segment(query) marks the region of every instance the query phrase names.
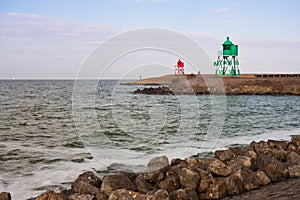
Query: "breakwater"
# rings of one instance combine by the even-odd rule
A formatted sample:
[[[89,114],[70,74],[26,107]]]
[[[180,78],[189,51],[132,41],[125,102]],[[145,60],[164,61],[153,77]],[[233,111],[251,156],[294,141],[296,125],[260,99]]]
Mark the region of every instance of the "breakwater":
[[[205,94],[215,94],[238,95],[300,95],[300,78],[299,74],[247,74],[240,77],[221,77],[213,75],[201,75],[188,74],[184,75],[168,75],[160,77],[145,79],[128,83],[131,85],[163,85],[167,87],[175,94],[194,94],[198,95]],[[145,90],[136,90],[135,94],[172,94],[165,88],[157,88],[153,89],[145,88]]]
[[[125,199],[156,200],[166,199],[175,200],[216,199],[221,199],[227,196],[233,196],[263,187],[267,187],[277,182],[293,180],[293,184],[300,182],[300,136],[295,136],[289,142],[273,140],[253,142],[247,147],[231,147],[225,150],[216,150],[213,157],[207,158],[190,157],[185,159],[173,159],[170,163],[167,157],[163,156],[151,159],[148,164],[149,171],[135,173],[122,171],[112,174],[105,175],[101,178],[97,177],[93,172],[88,171],[81,174],[72,184],[71,189],[59,189],[44,193],[32,199],[39,200],[54,199],[52,200],[69,199],[83,199],[112,200]],[[289,196],[293,199],[300,197],[300,192],[291,194],[286,193],[283,186],[281,193],[283,197]],[[10,199],[9,193],[0,193],[1,199]]]

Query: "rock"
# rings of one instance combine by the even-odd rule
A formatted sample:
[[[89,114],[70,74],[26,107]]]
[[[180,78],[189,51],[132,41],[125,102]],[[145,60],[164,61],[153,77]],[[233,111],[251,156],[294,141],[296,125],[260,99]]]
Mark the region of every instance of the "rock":
[[[108,200],[108,196],[101,192],[96,194],[96,199],[99,200]]]
[[[291,151],[293,152],[289,152],[287,156],[287,161],[289,165],[300,165],[300,155],[295,152]]]
[[[103,177],[101,188],[101,192],[102,192],[107,195],[108,195],[113,191],[119,189],[125,189],[133,191],[137,190],[136,189],[136,188],[132,181],[126,176],[122,174],[118,174],[114,175],[107,175]]]
[[[11,194],[7,192],[1,192],[0,195],[0,200],[11,200]]]
[[[195,167],[199,165],[199,158],[195,158],[189,157],[191,158],[186,158],[184,161],[187,166],[191,167]]]
[[[292,166],[289,166],[288,169],[290,177],[300,177],[300,165],[296,165]]]
[[[53,192],[47,192],[40,195],[33,199],[38,200],[65,200],[66,198],[66,196],[64,194],[60,193],[56,193],[52,191]]]
[[[267,143],[269,148],[273,149],[282,150],[287,150],[288,143],[283,141],[272,140],[268,140]]]
[[[263,155],[259,155],[257,161],[257,165],[258,169],[266,173],[267,176],[274,182],[278,181],[283,180],[288,177],[288,171],[284,165],[284,164],[280,162],[276,159],[268,156]]]
[[[165,170],[161,169],[159,170],[144,172],[142,175],[144,179],[152,183],[155,183],[161,180],[165,177]]]
[[[132,191],[124,189],[117,189],[119,190],[112,191],[110,195],[109,196],[108,200],[145,200],[147,199],[146,195],[142,194]]]
[[[232,175],[226,178],[225,179],[226,189],[228,194],[230,195],[234,195],[242,193],[244,191],[243,182],[242,183],[241,179],[234,175]]]
[[[75,181],[72,185],[72,189],[76,192],[74,193],[85,194],[96,194],[100,192],[100,189],[86,182],[80,181],[81,180],[77,181],[79,180]]]
[[[214,174],[218,176],[228,176],[232,171],[231,167],[230,167],[226,165],[221,161],[217,159],[214,159],[213,162],[210,163],[207,168],[208,170],[209,171]]]
[[[166,156],[162,156],[160,157],[152,158],[148,163],[148,167],[152,170],[156,170],[167,166],[169,165],[169,161],[167,157]]]
[[[258,179],[259,185],[260,185],[264,186],[269,184],[271,181],[267,175],[262,171],[256,171],[255,173],[254,171],[257,181]]]
[[[234,157],[239,156],[249,156],[248,148],[244,147],[229,147],[229,151],[231,151],[234,155]]]
[[[183,188],[190,188],[194,190],[196,190],[198,188],[200,179],[200,175],[196,172],[193,170],[186,168],[182,168],[179,173],[179,177],[181,186]]]
[[[234,172],[235,172],[245,167],[248,168],[254,169],[256,165],[255,166],[256,162],[253,158],[245,156],[238,156],[234,158],[228,162],[228,164],[231,168],[233,173]]]
[[[276,159],[280,161],[285,162],[287,158],[288,153],[287,152],[287,151],[279,149],[280,150],[275,149],[267,148],[266,149],[261,151],[260,154],[262,154]]]
[[[201,176],[199,185],[198,190],[200,193],[203,192],[207,191],[207,190],[209,187],[214,181],[214,179],[211,173],[207,171],[202,171]]]
[[[188,188],[184,188],[186,189],[179,189],[174,191],[170,193],[170,198],[173,200],[197,200],[199,199],[197,194],[194,189]]]
[[[292,137],[291,141],[293,145],[294,144],[296,147],[300,146],[300,136],[294,136],[296,137]]]
[[[251,170],[249,169],[245,169],[243,170],[242,171],[243,182],[243,186],[247,191],[252,190],[258,188],[260,185],[259,179],[258,181],[256,174]]]
[[[263,151],[268,148],[268,146],[267,142],[263,141],[258,142],[258,143],[253,141],[248,148],[249,151],[255,151],[256,154],[258,154],[262,152]]]
[[[150,183],[146,181],[142,175],[140,175],[136,177],[135,184],[137,188],[137,189],[140,193],[145,194],[150,191],[154,189],[154,188]]]
[[[86,194],[80,194],[76,193],[74,194],[73,194],[69,196],[68,195],[68,200],[94,200],[95,198],[95,196],[94,195]]]
[[[227,162],[235,157],[235,155],[232,151],[228,150],[219,150],[215,151],[215,158],[216,158],[224,162]]]
[[[101,180],[96,176],[95,175],[93,172],[89,171],[88,171],[86,172],[85,172],[79,175],[77,179],[76,178],[75,183],[76,181],[80,181],[85,182],[89,184],[99,188],[101,185]]]
[[[212,184],[211,183],[209,187],[206,192],[207,193],[201,193],[200,195],[200,199],[220,199],[226,196],[226,187],[225,180],[223,179],[216,179]]]
[[[165,190],[158,190],[152,194],[148,193],[147,196],[147,200],[170,200],[169,195],[169,193]]]
[[[180,185],[180,182],[178,177],[167,177],[167,178],[163,180],[157,184],[158,188],[165,190],[168,190],[166,191],[171,192],[175,190],[179,189]]]

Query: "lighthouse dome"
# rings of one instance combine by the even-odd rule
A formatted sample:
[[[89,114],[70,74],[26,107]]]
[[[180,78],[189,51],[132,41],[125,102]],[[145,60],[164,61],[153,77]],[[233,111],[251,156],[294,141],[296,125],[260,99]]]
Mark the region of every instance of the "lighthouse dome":
[[[225,45],[232,45],[234,44],[230,41],[228,35],[226,39],[226,41],[222,44]]]

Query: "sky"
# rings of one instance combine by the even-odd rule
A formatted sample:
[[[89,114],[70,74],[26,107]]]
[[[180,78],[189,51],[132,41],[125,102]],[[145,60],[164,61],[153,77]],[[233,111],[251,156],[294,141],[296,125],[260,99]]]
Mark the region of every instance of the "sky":
[[[300,14],[300,1],[294,0],[229,0],[225,1],[221,0],[208,1],[199,0],[54,0],[1,0],[0,5],[0,79],[72,79],[77,78],[81,68],[93,51],[108,40],[129,30],[144,28],[157,28],[175,31],[188,37],[204,48],[211,60],[214,61],[217,57],[217,52],[228,35],[233,43],[239,45],[239,57],[241,73],[300,73],[300,67],[297,61],[300,54],[300,28],[299,24]],[[173,73],[178,56],[148,51],[141,51],[127,55],[114,63],[109,72],[101,77],[117,79],[123,77],[138,78],[138,76],[147,77]],[[195,69],[187,67],[187,73],[196,73]],[[104,69],[106,67],[101,65],[101,54],[99,60],[99,67]],[[134,62],[137,58],[141,62]],[[213,62],[211,68],[213,73]]]

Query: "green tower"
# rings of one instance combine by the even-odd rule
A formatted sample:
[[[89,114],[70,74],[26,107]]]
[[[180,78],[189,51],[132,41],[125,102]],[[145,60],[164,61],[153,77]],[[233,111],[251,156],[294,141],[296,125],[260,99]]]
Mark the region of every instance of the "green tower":
[[[226,41],[222,44],[223,48],[223,50],[218,52],[218,57],[216,61],[215,60],[214,65],[216,68],[216,75],[223,76],[240,76],[239,63],[237,56],[238,56],[238,45],[234,45],[229,39],[229,37],[227,37]]]

